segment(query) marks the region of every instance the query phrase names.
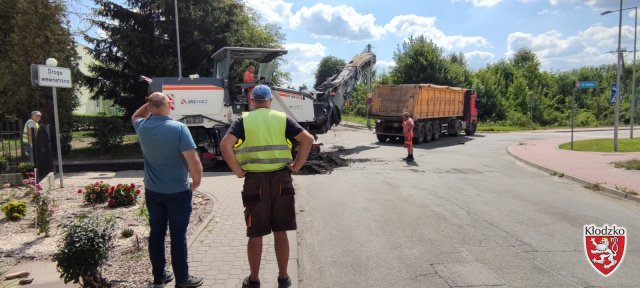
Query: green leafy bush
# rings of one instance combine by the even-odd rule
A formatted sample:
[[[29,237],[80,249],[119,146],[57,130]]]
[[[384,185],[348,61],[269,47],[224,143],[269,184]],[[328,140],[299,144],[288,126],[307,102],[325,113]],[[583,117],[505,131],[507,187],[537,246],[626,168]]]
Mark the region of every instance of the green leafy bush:
[[[115,228],[115,219],[112,217],[102,218],[98,215],[87,216],[83,214],[70,223],[62,224],[63,235],[58,244],[58,251],[54,254],[53,259],[57,264],[57,268],[61,276],[65,283],[73,282],[77,284],[82,281],[82,287],[106,287],[110,286],[108,282],[101,274],[100,269],[108,260],[109,252],[113,247],[114,234]]]
[[[123,143],[123,137],[122,128],[123,122],[121,119],[112,117],[107,118],[105,117],[95,123],[95,127],[94,132],[96,140],[90,144],[92,148],[96,149],[99,152],[110,152],[116,147]]]
[[[26,216],[26,205],[27,201],[22,200],[10,199],[7,203],[3,204],[0,208],[5,215],[8,219],[16,221],[16,220],[20,220]]]
[[[91,184],[87,184],[89,185],[84,186],[84,191],[82,188],[78,189],[78,194],[84,194],[84,202],[88,204],[98,204],[105,203],[108,198],[108,194],[110,191],[112,186],[101,181]]]
[[[18,172],[22,175],[23,179],[28,179],[30,175],[30,173],[34,171],[35,167],[35,165],[31,162],[22,162],[18,164]]]
[[[111,188],[108,194],[109,199],[108,206],[112,208],[123,207],[133,205],[137,202],[137,198],[141,191],[134,183],[129,184],[117,184],[117,186]]]

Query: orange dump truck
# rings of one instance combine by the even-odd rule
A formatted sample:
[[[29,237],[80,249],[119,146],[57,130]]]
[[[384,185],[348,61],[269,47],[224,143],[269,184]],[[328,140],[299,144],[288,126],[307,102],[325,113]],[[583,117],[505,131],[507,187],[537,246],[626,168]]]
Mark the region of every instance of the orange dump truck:
[[[415,123],[413,143],[418,144],[438,139],[440,135],[445,133],[451,136],[458,136],[463,129],[467,135],[472,135],[476,132],[477,120],[476,95],[473,90],[468,89],[428,84],[404,84],[400,85],[380,85],[375,88],[369,112],[369,117],[376,120],[376,133],[378,140],[383,142],[390,138],[402,136],[402,112],[409,112]]]

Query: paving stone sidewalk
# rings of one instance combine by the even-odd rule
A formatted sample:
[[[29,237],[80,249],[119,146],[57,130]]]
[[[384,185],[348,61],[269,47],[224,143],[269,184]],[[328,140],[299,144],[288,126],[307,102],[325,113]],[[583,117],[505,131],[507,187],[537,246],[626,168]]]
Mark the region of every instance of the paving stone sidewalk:
[[[508,148],[508,153],[535,166],[543,169],[557,172],[573,178],[579,181],[584,181],[597,184],[602,187],[617,190],[631,192],[640,193],[640,171],[620,169],[613,166],[612,162],[622,161],[634,159],[640,159],[640,153],[636,152],[626,153],[619,152],[615,153],[587,152],[564,150],[557,148],[560,144],[568,142],[565,138],[539,140],[513,145]],[[637,201],[637,197],[628,197],[633,198]]]
[[[205,276],[205,287],[226,287],[230,288],[241,287],[241,280],[250,273],[246,253],[246,247],[247,241],[242,202],[240,194],[243,180],[227,173],[206,173],[200,190],[214,196],[214,214],[211,220],[195,238],[189,248],[189,258],[191,274]],[[273,237],[271,233],[263,238],[263,251],[260,271],[261,287],[277,287],[277,279],[278,271],[273,242]],[[288,271],[293,283],[292,287],[297,287],[297,272],[298,268],[297,255],[297,233],[289,230],[288,235],[290,246],[290,253]]]
[[[202,184],[198,190],[211,196],[214,202],[213,213],[202,225],[189,240],[189,254],[190,274],[204,277],[204,283],[202,287],[229,288],[241,287],[242,279],[250,273],[246,253],[247,239],[245,235],[245,227],[242,202],[240,194],[243,180],[228,173],[220,173],[206,172],[203,177]],[[142,184],[143,171],[123,171],[119,172],[100,172],[78,173],[69,174],[64,180],[65,186],[76,186],[85,184],[87,179],[108,181],[114,179],[120,182]],[[277,287],[277,264],[273,244],[273,234],[263,237],[263,250],[260,273],[262,287]],[[297,233],[289,230],[288,235],[290,246],[290,252],[288,272],[292,280],[292,287],[298,287]],[[166,287],[173,287],[174,283],[170,282]]]

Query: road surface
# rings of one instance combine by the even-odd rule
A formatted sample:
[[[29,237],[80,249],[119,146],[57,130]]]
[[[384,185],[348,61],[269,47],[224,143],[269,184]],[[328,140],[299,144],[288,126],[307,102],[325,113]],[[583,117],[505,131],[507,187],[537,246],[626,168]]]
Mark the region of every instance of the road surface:
[[[400,143],[378,143],[374,134],[365,128],[353,125],[346,125],[335,128],[319,139],[325,151],[344,147],[341,152],[345,157],[359,160],[349,167],[337,169],[328,175],[296,176],[299,223],[298,227],[300,287],[601,287],[640,287],[640,249],[640,206],[591,191],[572,181],[545,173],[520,163],[506,154],[506,149],[510,144],[554,137],[570,137],[566,132],[510,133],[479,133],[471,137],[443,137],[438,141],[415,146],[416,164],[408,164],[400,159],[407,155]],[[609,278],[601,277],[587,262],[583,246],[583,225],[592,223],[624,226],[628,232],[628,247],[621,267]],[[612,132],[594,131],[575,134],[577,139],[606,136]]]

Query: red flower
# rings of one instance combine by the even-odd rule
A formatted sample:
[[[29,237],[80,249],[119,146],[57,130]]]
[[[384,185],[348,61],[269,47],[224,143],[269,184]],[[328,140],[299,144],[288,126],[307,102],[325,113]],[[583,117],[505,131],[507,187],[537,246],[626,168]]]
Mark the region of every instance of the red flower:
[[[96,194],[92,194],[90,195],[91,199],[95,199],[96,198]]]
[[[115,205],[115,201],[112,199],[108,201],[108,205],[109,207],[113,207]]]
[[[115,191],[116,187],[115,186],[111,186],[110,191],[113,193]]]
[[[133,183],[131,183],[130,186],[131,188],[135,188],[137,186]]]
[[[96,183],[95,181],[95,186],[99,186],[100,184],[101,183],[97,181]]]
[[[78,194],[82,194],[83,192],[83,191],[80,187],[77,192]]]
[[[140,188],[139,190],[138,188],[135,192],[136,194],[140,194],[141,192]]]
[[[122,184],[117,184],[117,186],[118,188],[122,186]]]

